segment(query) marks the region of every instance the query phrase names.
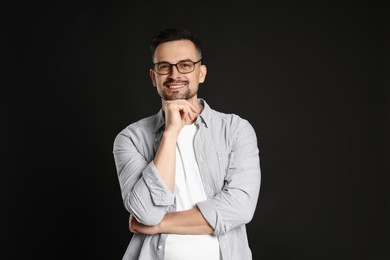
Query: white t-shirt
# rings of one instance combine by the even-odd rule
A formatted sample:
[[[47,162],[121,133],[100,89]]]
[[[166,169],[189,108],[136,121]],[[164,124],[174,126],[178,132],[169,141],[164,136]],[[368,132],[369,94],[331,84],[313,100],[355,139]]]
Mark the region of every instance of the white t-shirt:
[[[176,150],[176,173],[175,182],[178,187],[179,192],[176,196],[177,211],[187,210],[193,207],[197,202],[206,200],[206,197],[194,151],[194,137],[198,127],[194,124],[184,126],[178,136]],[[169,234],[166,240],[165,247],[165,260],[215,260],[221,260],[218,237],[211,235],[183,235]]]

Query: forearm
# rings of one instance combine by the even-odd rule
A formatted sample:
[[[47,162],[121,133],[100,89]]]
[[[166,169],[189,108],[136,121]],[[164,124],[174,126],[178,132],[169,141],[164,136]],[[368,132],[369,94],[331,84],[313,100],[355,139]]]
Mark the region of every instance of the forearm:
[[[168,213],[158,225],[152,226],[148,226],[140,223],[134,219],[135,218],[130,217],[130,231],[136,233],[150,234],[151,235],[161,233],[173,234],[192,235],[209,234],[213,234],[214,232],[213,228],[209,225],[197,207],[196,206],[190,210]]]
[[[154,163],[157,169],[160,176],[169,189],[173,192],[175,183],[175,178],[176,156],[176,147],[177,133],[165,131],[155,157],[154,159]]]
[[[134,128],[130,127],[125,129],[116,136],[114,143],[113,152],[123,201],[124,207],[137,218],[138,221],[147,225],[155,225],[159,224],[165,215],[168,207],[174,203],[174,194],[164,182],[159,173],[153,161],[147,161],[145,151],[136,145],[143,134],[138,133]]]
[[[166,215],[160,224],[160,233],[183,234],[211,234],[214,232],[213,228],[209,225],[197,207],[196,206],[191,209],[183,211],[173,212]]]
[[[162,105],[165,115],[165,130],[160,144],[153,161],[157,168],[160,176],[168,187],[173,192],[175,184],[176,156],[176,143],[179,133],[185,124],[193,123],[200,111],[199,109],[189,102],[185,100],[178,100],[168,101],[162,100]]]

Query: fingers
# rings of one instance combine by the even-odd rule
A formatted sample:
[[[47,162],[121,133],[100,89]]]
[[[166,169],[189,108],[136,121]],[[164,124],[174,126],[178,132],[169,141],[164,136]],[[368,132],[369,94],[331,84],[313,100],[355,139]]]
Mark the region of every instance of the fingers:
[[[197,117],[196,116],[191,110],[188,106],[184,105],[180,105],[179,107],[178,105],[179,111],[183,120],[185,121],[189,120],[187,119],[193,120]]]
[[[190,112],[191,111],[194,113],[199,114],[200,112],[200,110],[194,105],[188,101],[183,99],[178,99],[180,100],[163,100],[163,105],[165,106],[170,104],[174,104],[186,106],[186,107],[190,108]]]
[[[191,103],[185,100],[175,100],[173,101],[163,101],[163,105],[165,113],[166,112],[177,111],[181,114],[181,119],[185,119],[186,120],[188,119],[195,120],[197,116],[200,112],[198,108]]]
[[[194,105],[186,100],[176,100],[179,102],[184,104],[182,105],[185,105],[191,112],[196,114],[200,113],[200,112],[195,105]]]
[[[137,224],[135,219],[130,213],[129,222],[129,228],[130,232],[134,233],[138,233],[135,228],[136,224]]]

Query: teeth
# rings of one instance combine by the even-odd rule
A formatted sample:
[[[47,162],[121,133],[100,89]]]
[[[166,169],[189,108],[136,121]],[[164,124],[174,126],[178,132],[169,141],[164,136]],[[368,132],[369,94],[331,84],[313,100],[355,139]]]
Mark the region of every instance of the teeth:
[[[169,88],[174,89],[182,87],[182,85],[173,85],[169,86]]]

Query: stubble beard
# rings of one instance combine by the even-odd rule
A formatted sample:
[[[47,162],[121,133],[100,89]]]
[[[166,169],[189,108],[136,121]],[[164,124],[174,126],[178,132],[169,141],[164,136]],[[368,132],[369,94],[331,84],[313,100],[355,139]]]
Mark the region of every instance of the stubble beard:
[[[188,100],[192,98],[197,94],[195,93],[190,91],[190,89],[188,89],[182,94],[172,93],[171,97],[170,95],[169,97],[164,91],[161,95],[161,98],[164,100],[168,101],[169,100],[179,100],[181,99]]]

